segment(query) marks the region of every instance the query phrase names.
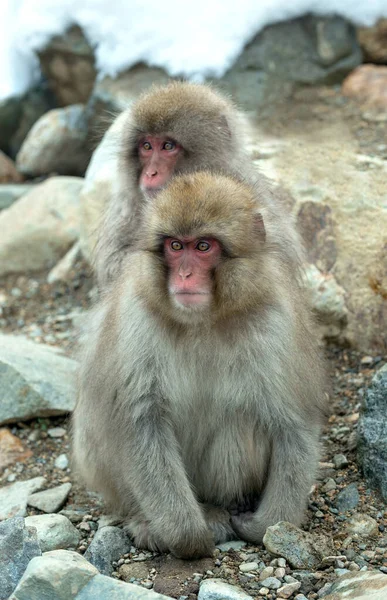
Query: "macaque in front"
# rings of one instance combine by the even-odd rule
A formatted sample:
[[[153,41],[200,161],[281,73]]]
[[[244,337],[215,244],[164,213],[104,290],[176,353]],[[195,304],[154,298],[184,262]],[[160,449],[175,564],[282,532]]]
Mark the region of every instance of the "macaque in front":
[[[288,218],[255,187],[228,176],[199,172],[177,177],[147,206],[137,247],[130,262],[93,312],[81,362],[78,400],[74,416],[74,452],[78,470],[89,486],[102,492],[112,509],[125,517],[137,546],[168,551],[185,558],[209,555],[216,543],[233,537],[260,543],[267,527],[281,520],[300,524],[318,461],[319,437],[325,398],[323,369],[311,327],[309,309],[298,282],[299,273],[294,261],[289,262],[293,232]]]

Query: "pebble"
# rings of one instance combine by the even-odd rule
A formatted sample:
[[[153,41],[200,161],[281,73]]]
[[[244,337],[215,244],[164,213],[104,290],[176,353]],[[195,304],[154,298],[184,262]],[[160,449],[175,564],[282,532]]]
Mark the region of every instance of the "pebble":
[[[281,557],[280,556],[277,560],[278,567],[282,567],[285,568],[286,566],[286,562],[285,558]]]
[[[259,595],[263,596],[264,597],[268,595],[270,591],[269,588],[263,587],[258,590]]]
[[[119,558],[127,552],[130,547],[130,539],[123,529],[111,526],[107,526],[98,530],[84,556],[88,560],[104,575],[111,575],[113,568],[113,562],[119,560]]]
[[[248,563],[243,563],[240,565],[239,566],[239,570],[244,573],[258,570],[258,563],[256,562],[250,562]]]
[[[245,547],[247,543],[241,540],[232,540],[216,545],[216,547],[222,552],[226,552],[230,550],[233,550],[238,551]]]
[[[61,427],[52,427],[54,428],[49,428],[47,431],[48,435],[52,438],[61,438],[65,436],[67,432],[66,429],[65,429]]]
[[[336,482],[331,478],[329,478],[326,482],[322,488],[322,491],[326,493],[327,492],[334,490],[337,488]]]
[[[355,508],[359,504],[360,500],[358,489],[356,483],[351,483],[340,491],[336,499],[336,507],[338,511],[342,513]]]
[[[281,587],[281,583],[277,578],[273,577],[269,577],[267,578],[261,582],[263,587],[266,587],[273,590],[276,590]]]
[[[277,597],[286,599],[290,597],[294,592],[299,590],[301,586],[301,582],[294,582],[296,583],[292,583],[286,584],[278,589],[277,592]]]
[[[222,581],[219,579],[207,579],[201,583],[198,595],[198,600],[251,600],[251,597],[238,586],[231,585]]]
[[[349,573],[350,573],[349,569],[341,568],[335,568],[334,571],[337,576],[340,577]]]
[[[26,526],[31,526],[36,528],[39,544],[42,552],[47,552],[60,549],[76,548],[80,540],[80,535],[78,531],[70,521],[65,516],[58,514],[46,514],[26,517],[25,522]]]
[[[285,568],[281,567],[280,567],[275,570],[274,575],[276,578],[281,579],[285,576],[286,572]]]
[[[267,578],[272,576],[274,572],[274,568],[270,566],[269,567],[265,567],[260,574],[259,578],[261,582],[262,581]]]
[[[55,463],[55,467],[60,469],[63,470],[67,469],[69,462],[68,458],[66,454],[60,454],[56,459],[54,465]]]
[[[341,469],[347,466],[348,466],[348,461],[345,455],[341,454],[338,454],[333,457],[333,462],[336,469]]]
[[[60,510],[67,498],[72,488],[72,483],[65,483],[61,485],[44,491],[31,494],[28,498],[28,505],[38,509],[46,513],[54,513]]]
[[[16,516],[25,516],[27,509],[27,499],[31,494],[45,485],[46,481],[45,477],[35,477],[35,478],[16,483],[0,488],[0,521]]]

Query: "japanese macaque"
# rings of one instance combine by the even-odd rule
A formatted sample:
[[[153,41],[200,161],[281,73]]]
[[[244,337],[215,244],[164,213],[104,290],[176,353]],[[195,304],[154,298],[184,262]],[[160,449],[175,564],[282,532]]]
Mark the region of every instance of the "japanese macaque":
[[[325,399],[323,369],[311,327],[309,309],[298,282],[299,274],[294,261],[288,263],[294,236],[289,220],[259,188],[229,176],[200,172],[176,177],[146,206],[136,249],[114,284],[95,309],[81,363],[78,400],[74,417],[74,453],[78,470],[89,486],[102,492],[112,509],[125,517],[136,545],[154,550],[168,550],[182,558],[210,555],[215,543],[234,538],[260,543],[267,527],[283,519],[299,525],[306,506],[319,455],[319,436]]]
[[[122,262],[135,244],[144,202],[155,197],[174,174],[193,172],[200,169],[216,171],[223,170],[238,173],[245,173],[247,164],[251,170],[251,162],[247,153],[246,123],[244,118],[229,101],[208,86],[184,82],[173,82],[165,86],[155,86],[145,93],[125,112],[119,116],[117,143],[119,150],[118,170],[116,174],[116,190],[109,203],[103,219],[94,259],[99,288],[103,288],[114,279],[121,267]]]

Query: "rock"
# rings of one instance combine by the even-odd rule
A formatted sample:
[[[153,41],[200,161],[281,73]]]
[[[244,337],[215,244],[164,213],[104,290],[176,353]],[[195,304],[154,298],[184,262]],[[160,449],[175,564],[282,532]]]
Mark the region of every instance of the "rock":
[[[47,277],[47,282],[51,284],[60,281],[67,281],[70,279],[72,271],[77,261],[81,256],[80,242],[78,240],[74,245],[60,261],[52,268]]]
[[[75,395],[72,378],[75,378],[76,362],[62,355],[60,351],[52,347],[34,343],[20,336],[0,335],[0,395],[2,399],[0,406],[0,424],[39,417],[60,415],[71,412],[75,405]]]
[[[364,397],[362,408],[358,425],[358,453],[359,461],[365,476],[372,486],[380,490],[382,497],[387,501],[387,423],[385,417],[387,410],[387,365],[385,365],[377,371],[372,380],[372,384],[367,390]]]
[[[102,574],[110,575],[113,570],[112,562],[118,560],[120,556],[128,551],[131,545],[129,536],[120,528],[111,526],[106,526],[97,531],[93,539],[84,556],[88,560],[97,567]]]
[[[358,504],[360,500],[358,489],[356,483],[352,483],[347,486],[342,490],[338,493],[336,500],[336,507],[339,512],[345,512],[354,509]]]
[[[0,600],[7,600],[21,578],[30,560],[35,557],[41,555],[41,550],[39,546],[36,531],[32,528],[25,526],[24,519],[20,517],[16,517],[0,523]]]
[[[218,579],[206,579],[201,583],[198,596],[198,600],[248,600],[252,598],[238,586],[231,585]]]
[[[272,576],[274,572],[274,568],[272,566],[268,566],[263,569],[260,574],[259,577],[260,582]]]
[[[348,466],[348,461],[345,455],[341,454],[338,454],[333,457],[333,462],[336,469],[341,469],[347,466]]]
[[[77,595],[92,578],[98,574],[97,569],[93,566],[79,554],[75,552],[63,550],[55,550],[57,551],[46,552],[43,556],[34,558],[30,562],[23,576],[14,592],[9,600],[40,600],[44,599],[57,600],[69,600],[75,598],[79,599]]]
[[[23,461],[32,456],[32,451],[24,447],[20,439],[12,434],[9,429],[3,428],[0,431],[0,472],[7,466],[18,462]]]
[[[22,103],[20,97],[13,96],[0,100],[0,149],[10,154],[11,140],[17,129],[22,116]]]
[[[378,20],[374,26],[370,27],[359,27],[357,31],[357,37],[364,54],[364,62],[387,64],[387,18],[383,18]]]
[[[376,536],[378,535],[378,524],[376,520],[369,516],[365,514],[358,513],[354,513],[350,519],[345,523],[345,528],[348,533],[354,537],[362,537],[366,538]]]
[[[12,204],[24,195],[32,190],[37,184],[24,184],[0,184],[0,211],[10,207]]]
[[[118,117],[105,134],[101,142],[93,154],[85,176],[85,182],[80,197],[80,243],[82,253],[86,260],[91,261],[98,235],[99,226],[107,203],[110,199],[114,190],[114,184],[118,167],[117,155],[112,151],[119,143],[119,135],[125,117]]]
[[[326,493],[333,490],[337,488],[336,482],[331,478],[330,477],[322,488],[322,490],[325,494]]]
[[[284,557],[294,569],[316,569],[320,564],[324,556],[333,554],[330,541],[322,536],[312,535],[301,530],[293,524],[282,521],[273,526],[267,528],[263,541],[265,548],[274,555]]]
[[[28,505],[38,509],[46,513],[57,513],[64,504],[69,494],[72,487],[71,483],[65,483],[50,489],[32,494],[28,498]]]
[[[51,110],[38,119],[26,137],[16,157],[16,164],[19,171],[25,175],[34,176],[47,175],[51,173],[56,173],[62,175],[84,175],[91,154],[87,146],[87,125],[84,105],[78,104],[63,108]]]
[[[64,34],[52,37],[44,48],[38,51],[41,69],[48,81],[49,86],[61,106],[87,102],[93,87],[96,76],[95,61],[93,49],[88,42],[80,27],[72,26]]]
[[[289,20],[266,27],[248,44],[229,72],[218,83],[233,96],[237,103],[249,109],[256,109],[257,105],[276,100],[275,95],[282,92],[282,96],[290,91],[289,84],[328,84],[338,82],[358,65],[362,62],[362,54],[357,42],[354,27],[340,17],[320,17],[309,15],[300,18]]]
[[[322,273],[314,264],[307,264],[303,274],[304,287],[308,290],[311,300],[312,308],[318,319],[317,323],[322,337],[329,339],[338,338],[346,327],[348,319],[348,312],[345,301],[345,291],[336,281],[333,275],[329,273]]]
[[[277,589],[277,597],[280,598],[284,598],[286,599],[291,597],[294,593],[294,592],[298,591],[301,586],[301,582],[296,581],[298,582],[288,583]]]
[[[277,590],[281,587],[281,583],[277,578],[273,577],[269,577],[260,582],[262,586],[268,588],[268,589]]]
[[[239,565],[239,570],[242,572],[246,572],[257,571],[258,569],[258,563],[256,562],[250,562],[246,563],[243,563]]]
[[[0,184],[9,183],[18,183],[23,181],[23,176],[19,172],[16,167],[14,163],[11,159],[0,150]]]
[[[76,600],[92,600],[101,599],[116,600],[171,600],[171,599],[142,587],[122,582],[106,576],[101,575],[97,575],[88,583],[76,597]],[[57,597],[51,599],[57,600]],[[34,598],[31,600],[39,600]]]
[[[387,101],[387,67],[372,65],[362,65],[356,68],[344,81],[342,87],[342,91],[343,95],[356,99],[370,107],[382,109],[384,111]]]
[[[46,482],[45,477],[37,477],[32,479],[16,483],[0,488],[0,521],[14,517],[21,517],[25,516],[28,496],[32,493],[42,488]]]
[[[53,177],[38,185],[9,208],[0,212],[0,229],[2,233],[0,241],[0,277],[9,273],[21,273],[45,269],[54,265],[78,239],[79,233],[79,196],[83,183],[82,178],[68,177]]]
[[[146,563],[132,563],[134,562],[128,564],[124,564],[120,566],[118,571],[120,576],[123,581],[129,582],[133,578],[139,580],[147,579],[149,576],[149,569]]]
[[[218,544],[215,546],[222,552],[226,552],[231,549],[237,551],[241,550],[242,548],[246,546],[246,542],[245,542],[241,540],[233,540],[225,542]]]
[[[46,514],[44,515],[39,515],[26,517],[25,522],[27,526],[35,527],[40,546],[43,552],[46,552],[61,549],[76,548],[80,539],[80,535],[78,531],[70,521],[64,515],[58,514]]]
[[[52,427],[54,428],[49,428],[47,431],[48,436],[52,438],[60,438],[64,437],[67,433],[67,431],[65,428],[61,427]]]
[[[374,570],[372,571],[360,572],[348,574],[342,577],[333,584],[330,595],[324,596],[324,600],[384,600],[387,596],[387,577],[379,571]]]
[[[56,458],[54,463],[56,468],[63,470],[66,470],[69,464],[69,462],[68,458],[66,454],[61,454]]]

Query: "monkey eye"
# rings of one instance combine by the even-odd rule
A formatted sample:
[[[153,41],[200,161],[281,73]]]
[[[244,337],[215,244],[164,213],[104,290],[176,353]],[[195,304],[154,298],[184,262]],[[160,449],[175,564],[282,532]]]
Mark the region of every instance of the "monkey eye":
[[[144,150],[148,151],[152,149],[152,147],[150,143],[150,142],[147,141],[143,143],[142,146]]]
[[[183,249],[181,242],[175,240],[170,243],[171,250],[172,249],[174,251],[179,251]]]
[[[164,150],[170,151],[175,149],[176,145],[174,142],[170,141],[166,141],[163,147]]]
[[[209,250],[211,246],[210,245],[208,242],[204,241],[199,241],[195,248],[201,252],[205,252]]]

